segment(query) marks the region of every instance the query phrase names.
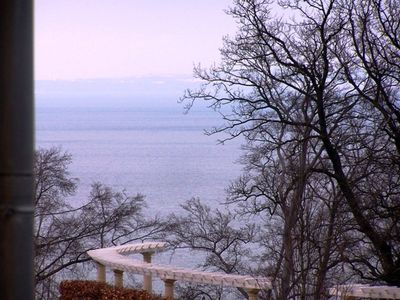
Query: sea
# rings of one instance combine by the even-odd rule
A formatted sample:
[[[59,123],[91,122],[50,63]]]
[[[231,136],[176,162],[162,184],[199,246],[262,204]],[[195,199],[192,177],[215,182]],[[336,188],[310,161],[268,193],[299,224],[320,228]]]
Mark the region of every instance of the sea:
[[[87,198],[92,183],[100,182],[110,186],[116,190],[125,190],[129,195],[144,194],[148,206],[147,213],[151,215],[178,212],[182,203],[194,197],[198,197],[205,203],[215,207],[225,200],[225,191],[230,182],[240,175],[241,167],[237,162],[240,156],[240,140],[235,140],[222,143],[219,141],[229,136],[222,134],[208,136],[205,131],[223,124],[219,114],[203,106],[195,107],[186,114],[184,105],[173,99],[160,105],[151,105],[151,102],[136,101],[128,98],[118,99],[110,95],[108,100],[104,96],[96,103],[92,96],[90,101],[82,97],[68,99],[60,97],[37,99],[35,120],[36,124],[36,148],[58,147],[72,155],[72,163],[69,168],[71,176],[80,179],[77,194],[70,200],[77,204]]]

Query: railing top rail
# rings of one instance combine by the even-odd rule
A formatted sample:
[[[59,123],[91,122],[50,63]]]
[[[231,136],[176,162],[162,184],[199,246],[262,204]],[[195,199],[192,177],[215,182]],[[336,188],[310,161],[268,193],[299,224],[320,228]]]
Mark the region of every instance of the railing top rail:
[[[238,287],[249,289],[271,289],[271,283],[269,279],[264,277],[256,277],[241,275],[235,275],[217,272],[206,272],[183,268],[179,268],[167,265],[163,265],[148,263],[130,258],[124,255],[139,253],[154,252],[156,251],[165,250],[166,243],[161,242],[154,243],[132,244],[94,250],[88,251],[89,256],[94,260],[104,265],[117,270],[126,271],[138,274],[157,276],[164,280],[168,279],[215,285]]]
[[[167,243],[165,242],[145,242],[147,243],[134,244],[130,244],[101,249],[93,250],[91,251],[99,251],[103,252],[108,250],[112,251],[116,251],[117,253],[126,255],[138,253],[149,253],[165,251],[166,249]]]
[[[348,284],[346,285],[340,285],[336,287],[329,289],[329,294],[333,296],[344,297],[355,297],[363,298],[386,299],[400,299],[400,287],[386,286],[372,286],[364,284]]]

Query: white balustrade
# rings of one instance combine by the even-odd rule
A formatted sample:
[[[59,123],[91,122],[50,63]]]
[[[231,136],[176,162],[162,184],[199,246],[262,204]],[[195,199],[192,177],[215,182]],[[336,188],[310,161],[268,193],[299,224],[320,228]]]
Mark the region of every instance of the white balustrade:
[[[386,286],[372,286],[364,284],[349,284],[345,285],[340,285],[336,287],[328,289],[331,296],[335,296],[342,299],[347,299],[347,300],[360,298],[367,299],[400,299],[400,287]]]
[[[165,286],[165,297],[168,299],[173,299],[173,285],[176,280],[182,281],[232,287],[242,288],[247,291],[250,300],[256,300],[259,290],[267,290],[271,289],[271,283],[269,279],[265,277],[258,277],[239,275],[235,275],[217,272],[210,272],[196,271],[191,269],[179,268],[167,265],[152,264],[151,257],[154,253],[166,250],[166,243],[162,242],[149,242],[147,243],[125,245],[88,251],[88,255],[97,263],[98,272],[97,281],[105,281],[105,267],[113,268],[114,272],[116,286],[123,286],[123,272],[130,272],[144,275],[144,289],[150,293],[152,289],[152,276],[160,277],[164,282]],[[144,261],[134,259],[126,256],[130,254],[142,254]]]

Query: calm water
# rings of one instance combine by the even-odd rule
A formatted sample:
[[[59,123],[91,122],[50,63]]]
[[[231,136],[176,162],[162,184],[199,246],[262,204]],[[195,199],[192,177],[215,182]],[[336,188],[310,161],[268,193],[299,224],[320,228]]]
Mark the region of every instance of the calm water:
[[[103,100],[99,105],[86,105],[83,100],[60,101],[59,104],[56,99],[51,102],[39,100],[36,109],[36,147],[60,146],[73,155],[73,162],[70,168],[72,175],[80,179],[79,190],[73,201],[81,202],[88,194],[92,182],[99,181],[118,189],[125,189],[132,194],[140,193],[145,194],[150,213],[164,213],[173,211],[179,208],[179,204],[193,197],[198,197],[213,206],[224,200],[226,187],[240,172],[240,166],[235,163],[240,154],[238,141],[226,143],[222,145],[217,143],[217,136],[205,136],[202,130],[221,124],[220,118],[211,111],[203,109],[194,109],[188,115],[183,114],[183,106],[174,102],[167,106],[153,107],[138,105],[133,102],[115,102],[119,105],[113,105],[113,98],[108,102]]]

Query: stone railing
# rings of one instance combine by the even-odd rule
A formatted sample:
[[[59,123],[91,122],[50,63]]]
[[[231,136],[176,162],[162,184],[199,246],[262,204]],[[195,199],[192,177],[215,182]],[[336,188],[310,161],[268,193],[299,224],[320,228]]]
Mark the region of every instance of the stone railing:
[[[88,251],[88,255],[97,263],[97,280],[106,282],[106,272],[105,268],[108,267],[112,269],[114,273],[114,284],[119,287],[123,287],[123,272],[129,272],[144,275],[143,287],[147,292],[152,292],[152,276],[161,278],[164,282],[164,296],[168,299],[173,299],[173,289],[174,283],[176,280],[189,282],[231,287],[243,288],[247,293],[250,300],[256,300],[260,290],[267,290],[271,289],[271,283],[269,279],[264,277],[256,277],[213,272],[205,272],[182,268],[176,268],[172,266],[155,264],[152,263],[152,255],[157,252],[164,251],[166,246],[165,242],[150,242],[139,244],[131,244]],[[143,261],[128,257],[129,254],[143,254]]]
[[[351,284],[347,285],[342,285],[329,289],[329,294],[338,298],[342,299],[351,300],[360,298],[365,299],[400,299],[400,288],[391,286],[371,286],[363,284]]]

